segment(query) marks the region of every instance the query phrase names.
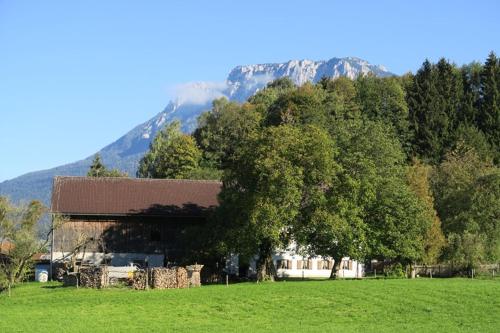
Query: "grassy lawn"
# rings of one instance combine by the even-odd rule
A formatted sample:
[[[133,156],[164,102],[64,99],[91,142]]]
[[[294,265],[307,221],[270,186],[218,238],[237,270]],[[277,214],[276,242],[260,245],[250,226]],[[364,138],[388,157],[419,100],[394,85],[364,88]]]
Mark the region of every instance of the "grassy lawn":
[[[386,331],[399,332],[403,330],[425,332],[454,331],[500,332],[500,280],[438,279],[418,279],[414,280],[366,280],[281,282],[260,284],[249,283],[235,284],[228,287],[220,285],[206,286],[197,289],[136,291],[127,289],[92,290],[88,289],[63,288],[58,284],[44,284],[30,283],[15,288],[10,299],[4,294],[0,294],[0,332],[25,332],[29,331],[50,332],[78,332],[89,331],[124,332],[130,331],[155,332],[161,331],[170,332],[311,332]]]

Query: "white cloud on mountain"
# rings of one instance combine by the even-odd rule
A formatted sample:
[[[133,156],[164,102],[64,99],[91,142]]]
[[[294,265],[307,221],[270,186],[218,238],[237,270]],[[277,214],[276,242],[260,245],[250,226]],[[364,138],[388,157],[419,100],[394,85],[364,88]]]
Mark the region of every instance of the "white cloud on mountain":
[[[203,81],[201,82],[190,82],[181,84],[174,86],[171,90],[171,94],[174,98],[174,99],[178,104],[197,105],[203,105],[208,103],[215,99],[222,97],[227,97],[225,93],[228,87],[226,82],[215,82]]]

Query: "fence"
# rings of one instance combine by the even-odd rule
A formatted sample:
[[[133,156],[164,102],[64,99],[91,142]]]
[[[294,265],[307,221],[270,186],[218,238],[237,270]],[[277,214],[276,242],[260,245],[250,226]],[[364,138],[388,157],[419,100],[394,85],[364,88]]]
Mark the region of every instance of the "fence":
[[[432,277],[448,277],[460,275],[465,276],[473,277],[479,274],[482,275],[489,275],[494,277],[498,274],[499,270],[499,264],[483,264],[474,269],[470,270],[466,270],[462,268],[457,268],[450,265],[417,265],[413,266],[413,272],[410,273],[411,277],[421,276]]]

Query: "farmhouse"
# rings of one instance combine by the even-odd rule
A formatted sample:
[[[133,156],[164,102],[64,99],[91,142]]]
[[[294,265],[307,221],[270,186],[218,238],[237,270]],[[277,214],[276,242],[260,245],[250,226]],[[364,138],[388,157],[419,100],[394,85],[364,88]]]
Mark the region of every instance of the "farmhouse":
[[[189,227],[204,223],[210,213],[218,204],[217,197],[223,183],[216,181],[116,178],[55,177],[52,198],[52,212],[64,215],[70,220],[54,232],[52,251],[53,261],[63,260],[74,252],[79,262],[93,264],[107,263],[113,266],[126,266],[132,264],[151,267],[159,267],[182,262],[187,247],[182,241],[182,235],[189,231]],[[329,277],[334,262],[330,258],[312,257],[300,252],[293,245],[286,249],[274,251],[273,259],[280,277],[304,278],[311,277]],[[340,276],[351,277],[360,277],[363,273],[363,266],[359,263],[344,257],[341,267]],[[229,272],[236,274],[247,274],[239,269],[237,257],[227,263]],[[255,260],[249,263],[248,272],[251,276],[255,271]]]

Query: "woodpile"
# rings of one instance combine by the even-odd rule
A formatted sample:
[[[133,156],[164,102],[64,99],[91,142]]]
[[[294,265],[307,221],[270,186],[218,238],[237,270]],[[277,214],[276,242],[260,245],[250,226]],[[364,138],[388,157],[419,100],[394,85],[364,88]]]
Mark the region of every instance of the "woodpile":
[[[151,271],[151,284],[153,288],[160,289],[168,289],[177,288],[177,273],[176,269],[162,268],[153,268]]]
[[[64,276],[68,270],[66,264],[59,262],[54,262],[52,268],[52,278],[59,281],[63,281],[64,277]]]
[[[143,270],[138,270],[136,271],[135,271],[132,279],[131,280],[130,284],[133,289],[140,290],[144,290],[147,288],[148,284],[148,276],[147,271]]]
[[[200,271],[204,265],[191,265],[186,268],[182,267],[164,268],[155,268],[143,270],[138,270],[133,273],[133,277],[129,280],[129,284],[133,289],[140,290],[144,290],[149,288],[162,289],[170,289],[196,287],[201,286]],[[94,288],[99,289],[108,287],[110,282],[108,266],[93,267],[81,267],[79,273],[66,273],[63,277],[63,284],[66,286],[79,286],[89,288]]]
[[[63,285],[64,287],[73,286],[77,286],[78,284],[78,278],[76,273],[71,273],[67,274],[64,274],[62,277]]]
[[[103,266],[99,267],[88,267],[80,269],[79,277],[80,281],[79,282],[82,287],[99,289],[108,287],[109,282],[108,271],[107,266]]]
[[[182,267],[178,267],[177,269],[176,267],[177,284],[177,288],[188,288],[189,286],[188,273],[186,269]]]
[[[182,267],[175,267],[173,268],[154,268],[146,270],[140,270],[135,272],[131,282],[132,289],[143,290],[148,288],[163,289],[188,288],[190,284],[187,270]]]

